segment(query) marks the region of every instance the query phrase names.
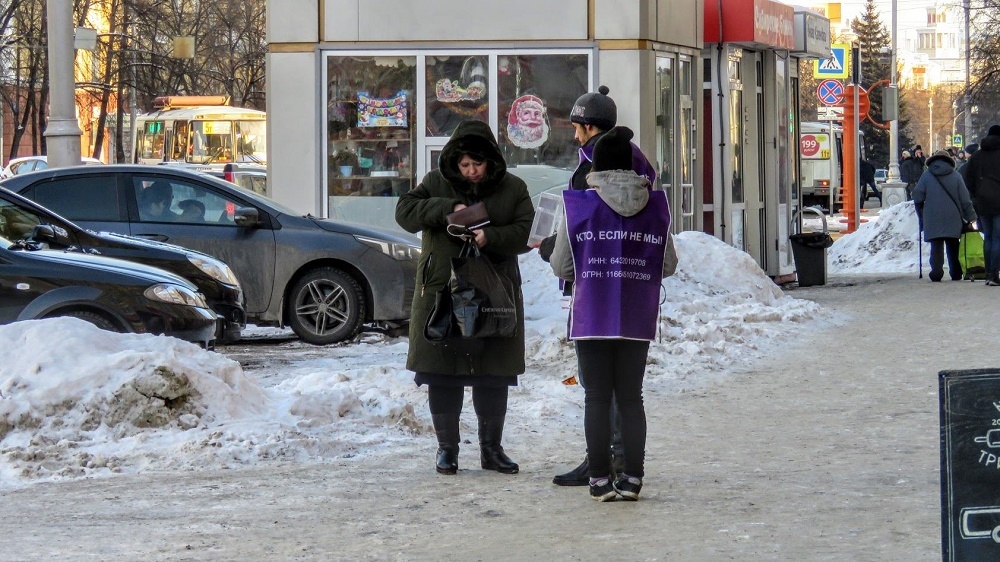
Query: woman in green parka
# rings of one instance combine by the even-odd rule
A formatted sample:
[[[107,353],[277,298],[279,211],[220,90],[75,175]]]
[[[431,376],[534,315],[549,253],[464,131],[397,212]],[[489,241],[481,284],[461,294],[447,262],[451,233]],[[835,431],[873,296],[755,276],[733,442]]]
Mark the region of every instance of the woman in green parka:
[[[524,317],[519,275],[516,280],[517,336],[512,338],[487,338],[481,341],[482,349],[471,355],[425,340],[423,329],[434,304],[435,296],[451,279],[451,259],[461,252],[463,241],[447,233],[447,215],[481,200],[484,204],[491,223],[475,232],[475,241],[483,254],[494,261],[517,260],[517,255],[528,251],[527,241],[534,214],[526,183],[509,173],[495,137],[487,123],[469,120],[459,124],[440,154],[438,169],[427,174],[416,188],[401,196],[396,208],[396,222],[408,232],[421,232],[422,248],[410,321],[407,368],[415,372],[415,383],[428,386],[429,406],[439,446],[436,459],[436,471],[443,474],[456,474],[460,435],[459,423],[466,385],[472,387],[473,402],[478,421],[482,468],[510,474],[518,472],[519,466],[505,454],[501,444],[509,387],[517,384],[517,375],[524,373]]]

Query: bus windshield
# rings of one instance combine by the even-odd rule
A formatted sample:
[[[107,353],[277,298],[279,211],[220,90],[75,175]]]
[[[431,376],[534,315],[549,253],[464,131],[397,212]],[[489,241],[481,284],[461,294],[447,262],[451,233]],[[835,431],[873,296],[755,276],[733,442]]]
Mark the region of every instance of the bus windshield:
[[[237,129],[236,133],[237,143],[237,162],[245,162],[264,163],[267,159],[266,130],[266,121],[260,120],[242,120],[237,122]]]

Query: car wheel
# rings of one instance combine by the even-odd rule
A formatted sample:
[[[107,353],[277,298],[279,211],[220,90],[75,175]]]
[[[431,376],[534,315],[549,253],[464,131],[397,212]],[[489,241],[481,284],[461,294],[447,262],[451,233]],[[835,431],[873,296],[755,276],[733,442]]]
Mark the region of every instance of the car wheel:
[[[294,332],[304,341],[317,345],[325,345],[348,339],[359,332],[362,322],[365,303],[363,290],[356,280],[342,271],[331,267],[324,267],[313,270],[300,279],[293,288],[290,295],[290,314],[289,323]]]
[[[77,311],[69,311],[53,315],[53,317],[71,317],[83,320],[101,329],[116,332],[122,331],[116,324],[103,315],[97,312],[76,310]]]

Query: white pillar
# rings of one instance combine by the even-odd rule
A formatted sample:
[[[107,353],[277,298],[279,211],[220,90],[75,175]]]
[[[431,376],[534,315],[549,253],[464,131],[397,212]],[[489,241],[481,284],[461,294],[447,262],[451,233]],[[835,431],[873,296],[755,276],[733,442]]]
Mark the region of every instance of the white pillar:
[[[49,167],[63,167],[81,164],[81,131],[76,117],[73,38],[74,34],[72,4],[69,0],[47,0],[48,29],[47,34],[49,45],[48,55],[50,96],[49,116],[44,136],[46,137]]]

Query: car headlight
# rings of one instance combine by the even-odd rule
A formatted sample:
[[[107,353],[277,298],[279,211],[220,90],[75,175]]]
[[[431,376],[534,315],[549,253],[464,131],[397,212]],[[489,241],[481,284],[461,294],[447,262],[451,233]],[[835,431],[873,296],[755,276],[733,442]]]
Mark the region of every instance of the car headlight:
[[[240,285],[235,275],[229,266],[219,260],[208,258],[192,256],[188,256],[188,260],[197,268],[217,281],[227,284],[235,286],[239,289]]]
[[[200,308],[208,308],[207,303],[201,295],[179,285],[167,284],[158,284],[147,288],[144,292],[144,296],[148,299],[167,303]]]
[[[358,241],[383,253],[399,261],[406,261],[419,259],[421,252],[421,247],[408,244],[392,242],[385,240],[371,238],[360,236],[354,236]]]

